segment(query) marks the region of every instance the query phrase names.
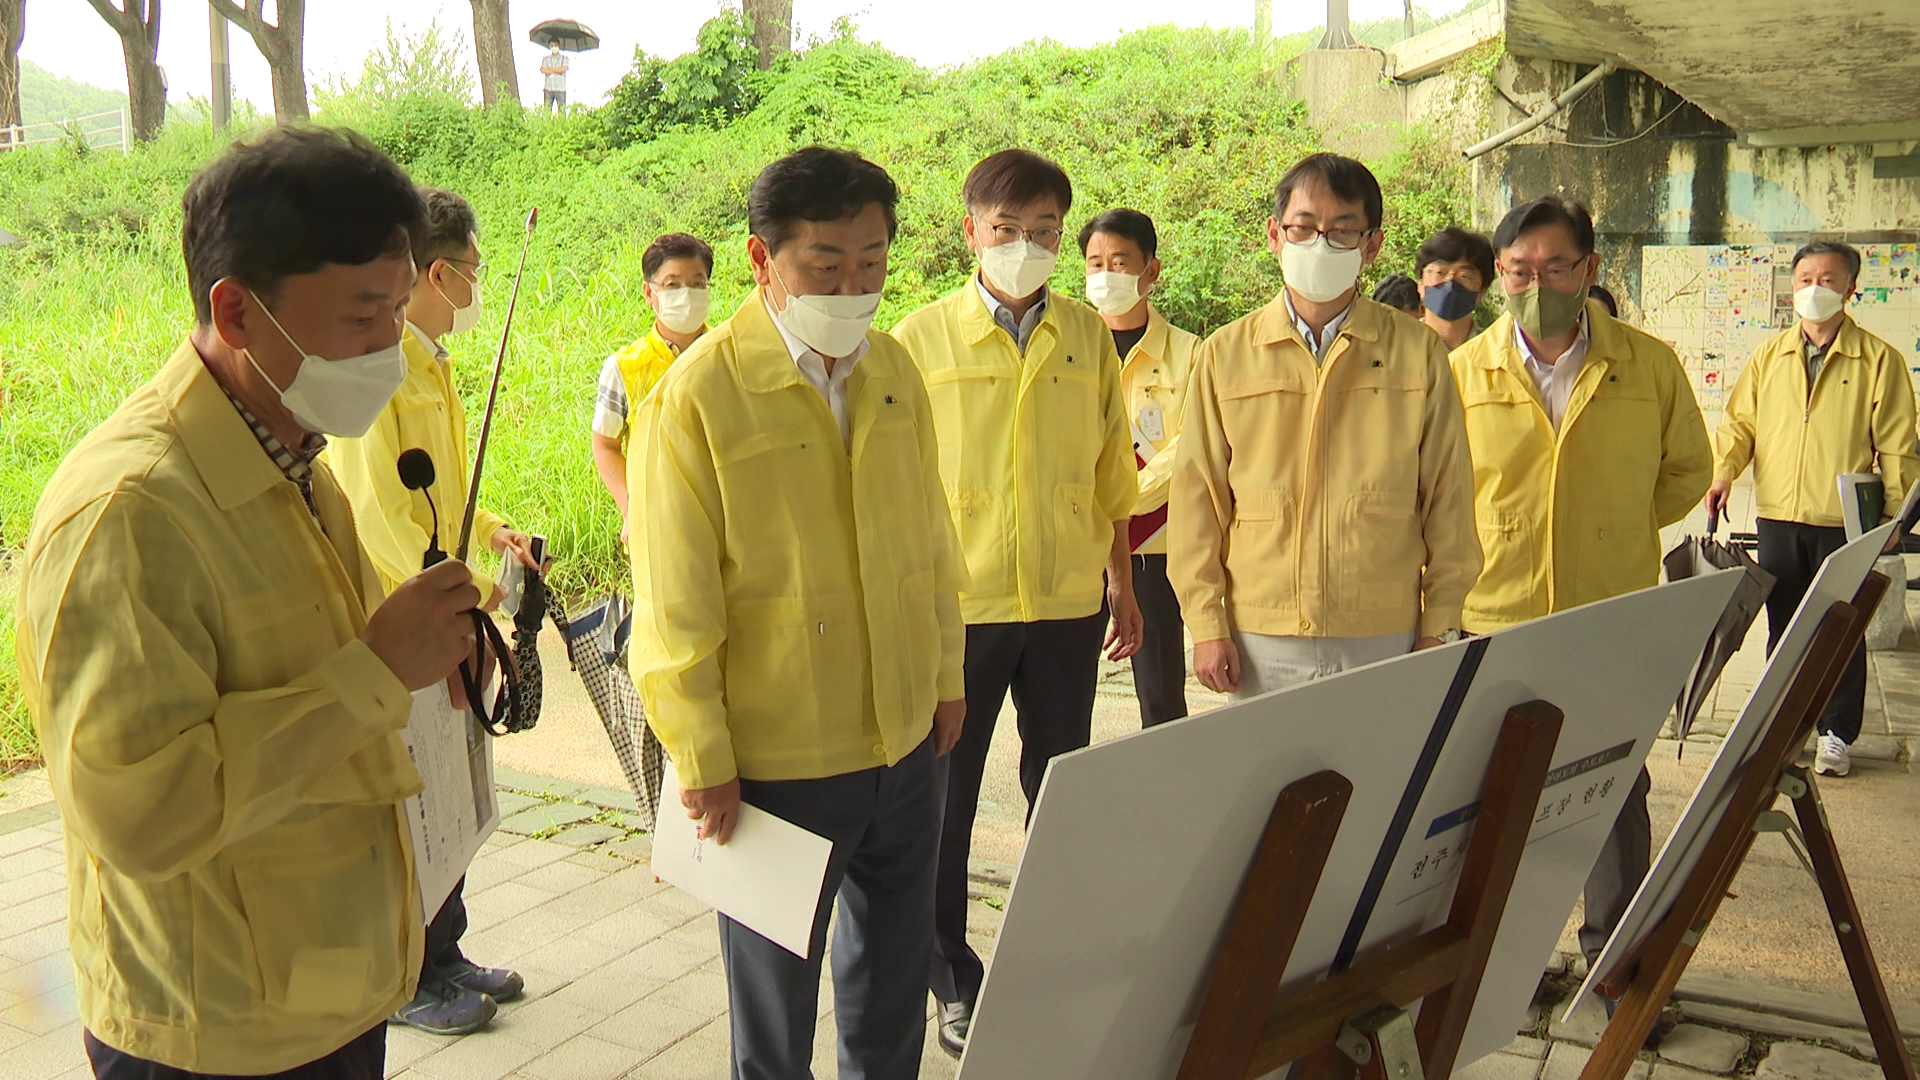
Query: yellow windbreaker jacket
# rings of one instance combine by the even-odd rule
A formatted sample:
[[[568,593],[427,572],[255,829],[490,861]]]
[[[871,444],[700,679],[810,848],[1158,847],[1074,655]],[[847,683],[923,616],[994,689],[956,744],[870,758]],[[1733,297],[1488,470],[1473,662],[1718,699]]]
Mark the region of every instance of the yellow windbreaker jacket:
[[[1291,319],[1284,294],[1206,339],[1196,353],[1170,499],[1169,573],[1180,599],[1184,619],[1196,642],[1226,638],[1235,628],[1268,636],[1365,637],[1412,632],[1430,636],[1459,627],[1463,602],[1482,566],[1474,527],[1472,469],[1458,394],[1441,340],[1419,322],[1360,296],[1318,366]]]
[[[331,439],[323,456],[331,465],[354,510],[360,537],[387,593],[421,571],[434,519],[426,493],[407,489],[400,480],[397,465],[401,453],[414,447],[426,450],[435,464],[435,480],[430,490],[433,507],[438,510],[440,548],[452,557],[457,545],[470,472],[464,407],[451,382],[449,364],[436,358],[433,346],[409,323],[401,343],[409,367],[405,381],[364,437]],[[491,538],[505,521],[483,508],[476,508],[469,560],[490,549]]]
[[[1837,481],[1839,474],[1872,471],[1877,464],[1884,480],[1886,513],[1896,512],[1920,467],[1916,452],[1915,399],[1906,364],[1896,349],[1864,330],[1849,316],[1845,318],[1810,391],[1806,374],[1801,331],[1798,324],[1776,335],[1752,354],[1727,398],[1724,417],[1716,432],[1717,454],[1713,478],[1731,482],[1753,463],[1757,512],[1759,517],[1834,528],[1843,524]]]
[[[923,373],[938,436],[940,473],[972,584],[962,598],[962,613],[969,624],[1085,618],[1099,611],[1104,594],[1104,570],[1113,547],[1115,523],[1130,519],[1139,477],[1120,385],[1120,362],[1109,330],[1094,310],[1055,291],[1024,355],[987,309],[975,277],[960,289],[904,318],[893,332]]]
[[[1122,390],[1136,442],[1145,440],[1156,452],[1139,473],[1134,516],[1146,515],[1166,507],[1193,357],[1200,343],[1198,336],[1170,324],[1159,311],[1150,305],[1147,331],[1122,362]],[[1167,549],[1164,531],[1156,538],[1145,541],[1135,554],[1165,554]],[[1146,423],[1148,417],[1159,417],[1159,439]]]
[[[1683,518],[1708,489],[1712,459],[1704,424],[1684,370],[1671,346],[1607,315],[1598,303],[1588,302],[1589,346],[1557,434],[1542,405],[1534,381],[1515,342],[1512,315],[1505,315],[1451,355],[1463,402],[1475,477],[1475,513],[1486,566],[1464,605],[1465,630],[1482,634],[1565,609],[1657,584],[1660,572],[1659,529]]]
[[[424,923],[400,801],[421,787],[401,738],[412,697],[359,637],[380,585],[358,544],[348,503],[321,462],[312,489],[320,521],[265,452],[189,343],[69,454],[43,493],[27,545],[19,602],[18,664],[65,828],[72,952],[82,1022],[100,1040],[125,1052],[190,1072],[272,1074],[326,1055],[375,1025],[412,997],[421,961]]]
[[[733,779],[778,780],[822,778],[896,763],[929,737],[935,704],[964,697],[964,630],[957,598],[966,581],[940,488],[932,420],[924,388],[909,356],[892,338],[874,330],[847,383],[851,436],[849,451],[824,397],[804,379],[757,289],[734,315],[689,348],[645,401],[629,462],[630,490],[648,512],[634,524],[645,540],[631,545],[636,601],[630,662],[650,720],[686,789],[710,787]]]

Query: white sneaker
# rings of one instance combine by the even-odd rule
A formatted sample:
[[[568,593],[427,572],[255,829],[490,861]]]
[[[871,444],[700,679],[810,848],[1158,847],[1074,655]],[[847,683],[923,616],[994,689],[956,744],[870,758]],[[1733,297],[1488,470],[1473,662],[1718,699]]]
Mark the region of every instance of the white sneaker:
[[[1847,776],[1850,771],[1850,747],[1848,743],[1837,736],[1827,734],[1819,736],[1814,769],[1817,774],[1841,777]]]

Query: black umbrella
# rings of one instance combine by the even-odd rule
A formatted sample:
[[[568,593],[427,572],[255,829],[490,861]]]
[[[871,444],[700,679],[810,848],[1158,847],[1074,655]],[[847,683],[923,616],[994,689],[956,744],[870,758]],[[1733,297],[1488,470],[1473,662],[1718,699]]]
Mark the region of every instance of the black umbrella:
[[[1714,538],[1718,523],[1718,514],[1709,514],[1707,537],[1686,536],[1662,561],[1669,581],[1677,581],[1726,569],[1743,569],[1744,575],[1712,633],[1676,704],[1676,732],[1683,745],[1694,721],[1729,660],[1738,651],[1776,581],[1774,576],[1763,570],[1739,544],[1725,544]]]
[[[598,35],[588,27],[578,21],[567,19],[553,19],[541,23],[532,28],[529,34],[530,41],[542,46],[556,46],[564,52],[581,52],[597,49],[601,43]]]

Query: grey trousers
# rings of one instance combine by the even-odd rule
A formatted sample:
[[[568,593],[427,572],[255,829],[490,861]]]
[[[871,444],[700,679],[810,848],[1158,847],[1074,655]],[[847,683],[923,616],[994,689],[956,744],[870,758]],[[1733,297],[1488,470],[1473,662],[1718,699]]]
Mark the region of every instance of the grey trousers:
[[[721,915],[719,929],[731,1009],[732,1077],[736,1080],[810,1080],[822,957],[835,896],[840,904],[832,957],[839,1076],[847,1080],[900,1080],[917,1076],[923,1048],[927,1002],[925,981],[932,954],[934,873],[943,811],[931,738],[896,765],[821,779],[776,782],[741,780],[742,800],[833,841],[808,961],[801,959],[753,931]]]
[[[1627,909],[1633,897],[1649,870],[1651,854],[1651,823],[1647,799],[1650,789],[1650,775],[1644,766],[1628,794],[1619,816],[1585,885],[1585,921],[1578,933],[1581,948],[1590,963],[1597,958]]]

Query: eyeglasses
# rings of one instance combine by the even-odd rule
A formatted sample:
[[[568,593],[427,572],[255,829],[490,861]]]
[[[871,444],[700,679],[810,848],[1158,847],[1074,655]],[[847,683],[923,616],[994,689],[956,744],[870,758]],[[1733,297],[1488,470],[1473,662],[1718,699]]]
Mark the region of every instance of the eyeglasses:
[[[1045,248],[1055,248],[1064,236],[1062,229],[1051,227],[1043,227],[1029,230],[1010,224],[996,224],[991,227],[993,239],[996,246],[1017,242],[1024,238]]]
[[[1572,286],[1585,268],[1583,262],[1571,265],[1551,267],[1538,271],[1526,268],[1501,268],[1501,277],[1509,293],[1523,291],[1541,282],[1558,291],[1570,292]]]
[[[489,269],[489,264],[485,262],[474,262],[467,260],[448,257],[447,262],[458,265],[464,264],[473,268],[469,277],[476,285],[484,283]]]
[[[1375,231],[1370,229],[1337,228],[1324,230],[1310,224],[1283,224],[1280,229],[1288,243],[1309,244],[1317,237],[1324,237],[1329,247],[1338,250],[1352,250],[1358,247],[1365,238]]]

